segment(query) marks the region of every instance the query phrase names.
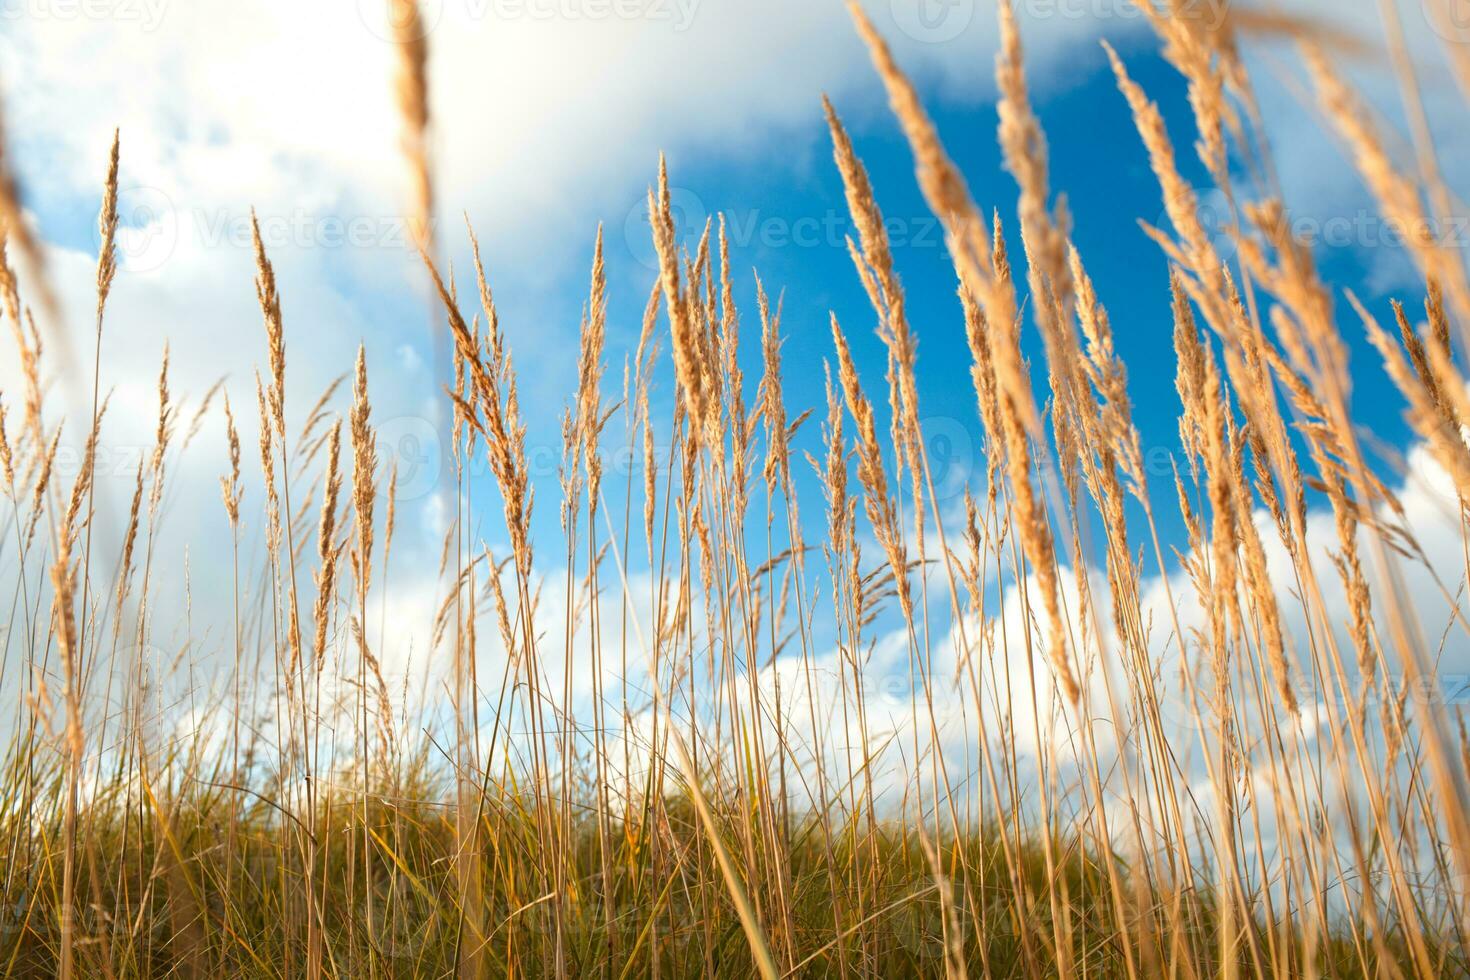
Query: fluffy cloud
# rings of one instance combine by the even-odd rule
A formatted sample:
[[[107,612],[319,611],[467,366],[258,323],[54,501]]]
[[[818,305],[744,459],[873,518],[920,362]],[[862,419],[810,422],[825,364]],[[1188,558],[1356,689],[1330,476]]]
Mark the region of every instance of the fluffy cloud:
[[[195,394],[226,372],[238,411],[251,415],[250,372],[263,350],[244,234],[254,204],[281,278],[289,338],[292,405],[299,414],[350,361],[357,337],[368,339],[378,416],[413,436],[435,398],[419,275],[398,220],[403,192],[392,91],[393,58],[374,2],[114,0],[24,0],[25,25],[0,39],[8,130],[43,233],[53,238],[52,273],[67,304],[76,354],[89,352],[93,219],[111,128],[121,126],[124,140],[124,266],[108,313],[104,385],[116,385],[107,441],[142,451],[151,446],[157,361],[167,337],[180,390]],[[813,123],[823,89],[881,111],[866,59],[839,5],[758,0],[555,0],[435,0],[429,4],[435,146],[444,224],[455,233],[461,208],[476,219],[511,304],[565,292],[573,256],[552,245],[587,233],[597,215],[621,215],[646,185],[659,149],[689,156],[736,155],[758,166],[781,135]],[[944,97],[981,98],[988,92],[994,28],[986,5],[963,0],[872,1],[869,6],[928,89]],[[1266,85],[1264,109],[1284,183],[1298,213],[1319,218],[1368,208],[1368,200],[1283,86]],[[447,498],[415,494],[400,545],[414,559],[393,585],[384,649],[400,659],[390,669],[444,667],[426,640],[438,590],[431,574]],[[1439,584],[1459,582],[1462,562],[1442,478],[1417,450],[1402,495],[1438,578],[1414,566],[1405,575],[1427,625],[1448,623],[1451,608]],[[1021,4],[1035,77],[1069,81],[1063,54],[1115,25],[1140,26],[1125,0],[1030,0]],[[180,556],[186,543],[218,540],[223,527],[212,479],[224,466],[215,417],[172,478],[179,486],[164,554]],[[885,763],[899,787],[921,763],[902,755],[928,721],[912,712],[902,635],[881,636],[868,666],[879,693],[868,734],[894,738]],[[789,659],[770,669],[766,684],[780,675],[790,730],[850,747],[863,735],[835,719],[841,700],[819,679],[809,705],[799,664]],[[1045,686],[1033,711],[1029,677],[1043,665],[1017,658],[1011,688],[986,688],[991,703],[1009,705],[1022,749],[1039,758],[1058,738]],[[972,759],[979,721],[958,688],[944,684],[936,710],[945,757]],[[1177,648],[1164,644],[1164,579],[1153,579],[1146,590],[1163,677],[1177,678]],[[537,616],[546,650],[564,650],[560,612],[567,595],[549,588]],[[991,628],[1015,648],[1023,636],[1018,593],[1011,583]],[[1403,5],[1413,50],[1435,66],[1437,38],[1413,2]],[[194,560],[201,608],[229,594],[221,563]],[[1365,63],[1362,76],[1374,104],[1398,118],[1391,80],[1380,64]],[[121,464],[104,484],[115,538],[133,471]],[[540,355],[565,357],[570,324],[548,330],[542,349],[518,348],[522,367]],[[88,392],[75,375],[56,379],[72,419],[84,417]],[[182,561],[161,567],[160,601],[183,601]],[[1363,37],[1377,36],[1367,6],[1329,6]],[[1440,130],[1446,159],[1469,159],[1462,128]],[[483,626],[486,677],[505,662],[489,620]],[[1444,118],[1449,85],[1427,85],[1434,119]],[[817,678],[840,676],[838,653],[816,654]],[[1331,619],[1344,622],[1344,600],[1326,568]],[[1294,646],[1306,650],[1307,625],[1289,601]],[[1329,520],[1313,515],[1318,557],[1332,540]],[[1470,669],[1459,641],[1446,652],[1447,671]],[[958,666],[946,641],[935,676],[949,679]],[[1279,63],[1269,47],[1251,55],[1266,74]],[[992,686],[1006,673],[992,658],[982,672]],[[14,391],[13,362],[5,361],[0,386]],[[1283,556],[1273,552],[1273,571],[1285,582]]]

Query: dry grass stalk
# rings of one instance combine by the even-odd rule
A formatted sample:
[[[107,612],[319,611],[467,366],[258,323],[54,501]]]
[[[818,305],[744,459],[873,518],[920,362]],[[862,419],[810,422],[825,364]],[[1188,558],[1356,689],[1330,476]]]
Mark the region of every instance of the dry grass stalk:
[[[66,361],[65,350],[66,336],[59,326],[60,308],[47,273],[47,264],[39,242],[25,221],[19,184],[11,164],[11,147],[5,131],[3,106],[0,106],[0,242],[15,241],[35,275],[35,288],[40,298],[42,310],[57,327],[56,336],[63,352],[62,361]]]
[[[507,528],[510,533],[518,571],[528,580],[531,569],[530,521],[534,500],[525,453],[525,425],[521,417],[518,391],[509,353],[504,349],[494,305],[479,256],[478,245],[474,243],[474,260],[486,316],[489,346],[488,357],[482,359],[480,342],[471,330],[430,257],[422,255],[448,316],[451,332],[470,372],[474,401],[468,405],[467,422],[486,439],[490,464],[502,496]]]
[[[402,149],[409,166],[411,193],[410,228],[419,249],[432,254],[434,197],[429,152],[429,112],[427,66],[427,30],[417,0],[386,0],[398,58],[396,93],[402,125]]]
[[[1437,624],[1402,598],[1397,566],[1422,561],[1451,610],[1458,592],[1415,539],[1414,515],[1361,448],[1334,290],[1290,231],[1285,200],[1230,201],[1236,262],[1228,269],[1199,219],[1156,108],[1113,60],[1169,207],[1170,234],[1149,229],[1169,260],[1183,467],[1174,465],[1180,551],[1167,560],[1115,329],[1049,183],[1047,142],[1030,101],[1015,10],[1000,6],[999,147],[1017,186],[1022,267],[1013,272],[999,213],[982,218],[909,81],[860,8],[853,14],[915,155],[920,188],[947,232],[984,444],[987,490],[963,486],[961,535],[950,547],[919,426],[916,331],[874,185],[830,103],[823,103],[854,231],[847,248],[883,339],[889,425],[860,382],[861,357],[835,322],[820,446],[807,455],[825,504],[818,535],[827,568],[808,577],[798,500],[810,486],[789,472],[807,413],[788,412],[780,303],[755,276],[762,378],[747,392],[734,223],[720,216],[680,243],[664,166],[649,211],[659,263],[616,405],[600,393],[622,310],[616,267],[599,230],[563,437],[564,594],[550,613],[540,590],[560,572],[534,559],[534,457],[504,331],[471,228],[480,313],[467,318],[454,283],[419,240],[454,346],[450,394],[458,502],[445,530],[426,649],[398,646],[417,591],[389,571],[399,486],[393,466],[378,540],[379,450],[363,345],[344,422],[334,419],[340,378],[286,431],[285,335],[276,276],[255,229],[256,287],[268,342],[266,377],[256,377],[265,551],[253,580],[237,564],[248,527],[236,418],[226,395],[221,496],[236,546],[233,698],[193,684],[205,635],[193,626],[187,558],[177,641],[150,576],[168,555],[166,490],[219,385],[184,419],[165,350],[153,453],[139,463],[113,591],[94,597],[80,543],[102,472],[100,389],[77,469],[46,404],[40,340],[10,267],[0,260],[0,308],[17,339],[17,392],[0,403],[0,470],[12,502],[17,593],[0,680],[20,677],[15,748],[1,769],[0,898],[32,909],[0,952],[14,973],[140,976],[175,970],[313,975],[551,973],[946,975],[1429,977],[1464,973],[1466,902],[1454,862],[1468,852],[1456,808],[1470,737],[1445,706],[1419,711],[1393,672],[1461,641],[1462,615]],[[1145,11],[1187,83],[1205,167],[1222,184],[1236,164],[1269,187],[1272,167],[1242,130],[1260,124],[1235,32],[1321,36],[1268,15],[1189,20],[1188,0],[1162,0]],[[1455,284],[1427,276],[1423,326],[1396,304],[1393,336],[1349,293],[1423,443],[1459,494],[1443,515],[1467,527],[1470,398],[1454,353]],[[427,130],[420,13],[397,2],[405,128]],[[116,273],[116,143],[99,223],[98,324]],[[603,432],[620,410],[644,475],[604,487]],[[493,558],[476,520],[487,481],[499,492],[510,552]],[[453,718],[436,707],[441,641],[454,643]],[[301,643],[296,568],[314,573],[311,637]],[[1034,392],[1021,311],[1028,303],[1046,359]],[[932,554],[950,576],[951,610],[929,610]],[[1418,186],[1394,172],[1375,186],[1403,214]],[[86,685],[115,673],[128,685],[115,712]],[[1140,510],[1159,571],[1146,576],[1133,522]],[[660,311],[669,318],[673,365],[658,371]],[[408,660],[397,709],[382,671]],[[631,654],[650,662],[648,685],[627,680]],[[344,430],[351,454],[350,506],[342,500]],[[114,660],[93,658],[111,614]],[[765,523],[749,515],[756,483],[766,484]],[[627,554],[641,509],[647,557]],[[127,661],[115,660],[123,623],[136,626]],[[1344,589],[1323,593],[1324,549]],[[227,759],[206,734],[231,721]],[[371,642],[367,606],[375,591],[382,617]],[[1339,113],[1359,111],[1322,79]],[[860,503],[880,550],[867,555]],[[479,644],[492,609],[498,644]],[[258,693],[249,673],[274,657]]]
[[[226,421],[226,442],[230,467],[229,476],[220,478],[222,500],[232,529],[238,529],[240,517],[239,507],[243,491],[241,483],[241,443],[227,394],[224,400],[224,410]]]
[[[120,153],[120,131],[115,130],[110,153],[110,159],[103,200],[98,223],[101,242],[97,267],[97,316],[100,320],[117,271],[115,240],[118,223],[118,188]]]
[[[359,591],[365,594],[370,584],[374,529],[374,513],[377,488],[375,480],[378,466],[376,438],[371,425],[371,405],[369,397],[365,349],[360,345],[357,358],[354,388],[354,400],[349,419],[349,433],[353,457],[353,502],[357,540],[354,562]]]
[[[696,325],[697,285],[693,283],[687,292],[682,285],[678,250],[668,183],[667,165],[661,156],[658,195],[649,194],[649,212],[660,269],[660,278],[671,328],[673,357],[680,388],[684,395],[693,433],[697,436],[709,429],[712,433],[712,415],[718,402],[710,391],[710,368],[705,337]]]
[[[1394,165],[1376,131],[1368,109],[1343,82],[1318,46],[1303,45],[1303,56],[1319,98],[1323,112],[1352,149],[1357,169],[1377,200],[1385,218],[1403,231],[1403,242],[1427,279],[1445,286],[1462,330],[1462,345],[1470,342],[1470,313],[1470,279],[1467,279],[1463,257],[1457,249],[1447,247],[1439,220],[1427,215],[1420,189]]]
[[[858,459],[857,477],[864,490],[864,507],[874,533],[888,560],[901,608],[906,618],[913,616],[913,602],[908,573],[908,561],[894,504],[890,495],[881,448],[877,435],[872,406],[863,392],[847,342],[834,314],[831,318],[833,338],[839,365],[839,382],[857,430],[856,450]]]
[[[285,347],[280,298],[277,289],[273,266],[266,255],[257,220],[252,208],[251,225],[257,273],[255,282],[258,300],[262,311],[266,333],[271,385],[267,401],[277,437],[284,440],[285,434],[284,404],[285,400]]]
[[[1082,693],[1073,666],[1061,611],[1059,587],[1047,518],[1032,477],[1028,434],[1040,435],[1040,421],[1018,345],[1017,303],[1007,264],[997,264],[997,252],[971,199],[965,183],[949,159],[910,82],[896,64],[887,45],[857,4],[849,1],[849,10],[889,93],[890,102],[914,152],[919,182],[931,209],[944,221],[956,267],[963,284],[977,297],[991,330],[983,334],[989,341],[989,355],[1001,392],[1007,468],[1013,490],[1022,545],[1039,579],[1051,629],[1048,654],[1066,698],[1075,703]]]
[[[0,402],[0,474],[3,474],[7,491],[14,500],[15,484],[15,474],[13,450],[6,427],[7,417],[7,408]]]
[[[337,556],[335,537],[338,499],[342,482],[339,464],[341,433],[341,423],[337,422],[332,429],[328,444],[326,488],[321,507],[321,514],[318,529],[318,557],[320,564],[316,577],[317,595],[314,610],[314,649],[316,657],[316,667],[319,672],[325,664],[327,635],[335,593]]]

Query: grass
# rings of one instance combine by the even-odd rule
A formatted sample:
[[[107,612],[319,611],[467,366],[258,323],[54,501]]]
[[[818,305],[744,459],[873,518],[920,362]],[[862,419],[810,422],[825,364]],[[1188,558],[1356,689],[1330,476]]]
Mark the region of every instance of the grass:
[[[77,473],[56,465],[61,423],[46,401],[48,361],[8,257],[0,265],[0,306],[15,341],[18,385],[0,403],[6,558],[16,585],[0,680],[20,692],[0,776],[0,976],[558,976],[1437,977],[1465,975],[1470,830],[1464,721],[1429,690],[1447,637],[1470,628],[1459,602],[1470,558],[1441,587],[1455,609],[1449,624],[1425,618],[1405,583],[1430,560],[1352,415],[1343,320],[1366,330],[1453,499],[1446,501],[1469,555],[1466,348],[1470,303],[1464,256],[1427,231],[1450,200],[1428,140],[1405,167],[1331,62],[1328,33],[1290,18],[1239,13],[1216,31],[1167,4],[1142,8],[1189,88],[1201,160],[1230,204],[1228,262],[1204,226],[1157,109],[1114,51],[1107,52],[1166,204],[1169,227],[1150,230],[1169,263],[1181,453],[1163,486],[1145,465],[1109,320],[1048,177],[1046,137],[1029,101],[1021,42],[1009,3],[1000,3],[999,140],[1017,194],[1013,220],[980,210],[903,70],[857,4],[849,8],[915,157],[918,185],[944,229],[957,280],[987,467],[956,511],[940,504],[922,436],[915,336],[876,192],[830,101],[825,114],[854,227],[851,254],[888,355],[884,388],[864,377],[834,316],[825,406],[788,408],[782,390],[780,302],[735,295],[723,220],[680,242],[662,166],[648,208],[659,271],[621,389],[607,375],[608,282],[597,234],[574,391],[563,417],[559,540],[535,541],[533,484],[516,372],[471,229],[475,283],[456,282],[436,258],[427,57],[412,2],[394,2],[409,201],[447,365],[448,482],[459,508],[444,541],[431,658],[448,704],[410,695],[387,648],[397,472],[378,455],[367,356],[309,408],[287,381],[291,327],[260,235],[253,242],[266,354],[249,416],[247,390],[212,387],[191,416],[174,397],[164,355],[153,453],[139,463],[121,552],[93,549],[94,467],[108,405],[101,346],[114,276],[119,147],[115,141],[101,206],[91,420]],[[1309,248],[1289,235],[1237,36],[1252,30],[1294,38],[1311,91],[1423,277],[1424,311],[1374,310],[1319,277]],[[220,520],[231,536],[227,679],[184,713],[165,702],[171,684],[204,664],[192,641],[160,672],[149,649],[156,624],[181,617],[151,590],[174,465],[207,415],[225,418]],[[29,254],[13,175],[0,173],[6,239]],[[475,516],[499,511],[509,549],[493,555],[474,531]],[[1177,506],[1188,540],[1166,551],[1155,516]],[[760,379],[745,378],[740,345],[759,326]],[[897,649],[901,694],[875,665]],[[241,565],[251,539],[266,541],[262,566]],[[637,465],[609,469],[609,448],[622,445]],[[1413,70],[1400,73],[1407,106],[1418,106]],[[1331,521],[1309,520],[1308,491]]]

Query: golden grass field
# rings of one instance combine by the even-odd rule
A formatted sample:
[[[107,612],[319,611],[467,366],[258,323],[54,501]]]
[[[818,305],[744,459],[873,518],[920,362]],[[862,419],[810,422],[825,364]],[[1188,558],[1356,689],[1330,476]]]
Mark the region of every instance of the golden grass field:
[[[1438,978],[1470,975],[1470,740],[1457,707],[1412,692],[1431,690],[1447,635],[1470,630],[1460,610],[1469,556],[1441,587],[1456,611],[1449,623],[1423,618],[1408,583],[1425,546],[1350,410],[1346,331],[1366,330],[1445,489],[1449,525],[1470,557],[1470,284],[1463,254],[1433,234],[1403,243],[1421,277],[1422,305],[1384,310],[1323,279],[1284,219],[1239,38],[1251,31],[1289,38],[1352,170],[1405,229],[1428,228],[1451,202],[1428,145],[1407,165],[1336,69],[1332,39],[1285,17],[1237,13],[1209,29],[1170,3],[1141,7],[1187,87],[1198,143],[1176,148],[1146,90],[1108,49],[1167,211],[1149,232],[1173,274],[1158,283],[1171,299],[1181,453],[1165,477],[1146,465],[1106,312],[1050,182],[1013,11],[1000,2],[999,143],[1017,197],[992,215],[978,205],[882,35],[854,3],[851,14],[915,161],[921,192],[941,223],[964,314],[965,352],[928,339],[925,356],[966,357],[985,464],[957,507],[940,505],[926,446],[906,301],[875,190],[836,110],[825,104],[834,157],[855,231],[853,284],[866,291],[888,359],[885,377],[861,375],[835,316],[825,405],[793,405],[784,396],[780,302],[736,293],[722,220],[680,241],[662,168],[647,206],[658,268],[635,351],[607,351],[608,283],[597,235],[573,391],[564,408],[559,486],[533,479],[526,457],[526,408],[477,246],[473,270],[450,270],[429,230],[431,96],[414,0],[391,0],[399,28],[401,132],[434,330],[454,377],[445,386],[446,487],[459,504],[443,546],[431,657],[445,678],[443,698],[414,696],[385,669],[397,471],[378,457],[368,359],[345,347],[340,368],[352,373],[319,400],[291,386],[292,319],[265,245],[254,237],[263,357],[251,393],[243,371],[185,412],[161,364],[156,437],[132,488],[121,552],[92,547],[107,368],[93,349],[72,350],[93,405],[80,467],[55,467],[63,413],[48,396],[57,356],[48,334],[54,305],[34,233],[21,221],[19,175],[0,172],[1,298],[18,388],[0,393],[5,563],[17,571],[4,678],[21,691],[0,772],[0,977],[905,976],[1202,978],[1251,976]],[[224,416],[215,561],[232,562],[233,617],[208,626],[232,657],[188,728],[170,724],[154,709],[169,678],[194,670],[192,645],[170,649],[161,679],[148,658],[157,624],[183,615],[149,592],[173,469],[205,415]],[[96,344],[116,274],[119,148],[101,187]],[[1229,255],[1204,226],[1176,156],[1195,152],[1227,199]],[[908,680],[900,695],[867,689],[880,621]],[[510,550],[492,554],[471,530],[470,507],[502,515]],[[563,537],[536,540],[532,508],[559,509]],[[1260,177],[1250,197],[1226,161],[1244,155]],[[1156,515],[1183,521],[1187,542],[1161,544]],[[866,713],[900,702],[909,724],[877,725]],[[1451,48],[1457,78],[1470,97],[1470,47]],[[759,349],[760,378],[743,376],[739,348]],[[494,677],[481,672],[482,646],[507,653]],[[650,392],[676,391],[672,418],[654,411]],[[797,431],[820,431],[823,450],[798,453]],[[264,566],[247,565],[245,541],[266,541]],[[607,468],[608,446],[625,445],[632,467]],[[573,677],[588,679],[592,697],[573,698]]]

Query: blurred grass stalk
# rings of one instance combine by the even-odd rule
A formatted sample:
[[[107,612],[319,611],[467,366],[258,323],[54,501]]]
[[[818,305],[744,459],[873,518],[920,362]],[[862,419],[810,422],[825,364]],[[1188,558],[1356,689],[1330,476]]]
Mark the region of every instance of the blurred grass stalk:
[[[164,354],[154,452],[139,466],[120,555],[93,563],[94,462],[106,407],[100,344],[115,264],[119,146],[115,139],[102,203],[91,427],[73,485],[54,467],[62,423],[46,410],[41,340],[8,259],[0,262],[0,304],[15,341],[20,390],[0,401],[0,443],[15,586],[0,682],[20,694],[0,782],[3,976],[500,976],[1308,976],[1439,977],[1465,974],[1470,849],[1464,721],[1430,691],[1447,626],[1419,618],[1403,570],[1430,562],[1354,427],[1335,293],[1288,230],[1238,40],[1246,31],[1291,36],[1330,123],[1386,215],[1399,223],[1424,282],[1424,325],[1394,304],[1395,338],[1348,292],[1423,442],[1454,488],[1466,551],[1470,399],[1461,369],[1470,317],[1464,256],[1428,231],[1449,199],[1423,126],[1414,173],[1396,164],[1370,115],[1331,64],[1332,36],[1305,22],[1242,13],[1208,26],[1177,2],[1142,7],[1188,87],[1203,162],[1229,206],[1225,229],[1208,233],[1155,104],[1107,49],[1165,200],[1169,228],[1148,228],[1170,267],[1181,445],[1171,487],[1151,487],[1110,322],[1049,181],[1046,138],[1029,102],[1019,32],[1008,0],[1000,2],[999,141],[1017,188],[1017,236],[979,208],[890,49],[855,1],[849,7],[915,157],[919,186],[944,227],[957,278],[987,466],[957,512],[941,506],[920,427],[917,345],[875,190],[831,103],[825,108],[855,233],[848,246],[887,353],[887,433],[837,319],[814,475],[823,515],[820,541],[803,536],[793,441],[811,413],[789,416],[781,389],[781,309],[756,281],[763,377],[746,382],[724,219],[680,242],[663,165],[648,210],[660,270],[619,395],[605,393],[607,284],[598,229],[574,397],[563,418],[561,609],[538,605],[552,579],[534,559],[532,487],[516,375],[472,230],[478,312],[468,313],[434,261],[426,47],[415,3],[392,0],[415,233],[453,349],[451,446],[456,515],[443,544],[439,604],[419,692],[388,672],[390,569],[397,473],[377,458],[365,351],[359,347],[344,440],[334,382],[293,430],[286,411],[288,326],[259,229],[253,241],[269,365],[256,384],[261,499],[248,502],[236,417],[226,396],[224,515],[231,532],[233,602],[227,683],[199,690],[195,639],[159,664],[150,583],[169,472],[222,391],[209,388],[183,432]],[[618,437],[641,461],[609,507],[602,447]],[[890,698],[870,659],[882,639],[902,646],[904,697]],[[1383,5],[1409,117],[1423,117],[1392,3]],[[1188,547],[1166,553],[1154,517],[1173,495]],[[510,551],[492,555],[473,527],[499,501]],[[1331,510],[1331,560],[1308,527],[1308,488]],[[251,512],[262,518],[263,564],[242,570],[240,542]],[[7,238],[29,252],[12,179],[5,179]],[[428,678],[447,677],[453,717],[434,708]],[[658,379],[674,380],[672,408],[654,417]],[[1041,339],[1040,373],[1027,362],[1026,320]],[[1460,634],[1462,581],[1443,587]],[[483,457],[495,486],[469,478]]]

